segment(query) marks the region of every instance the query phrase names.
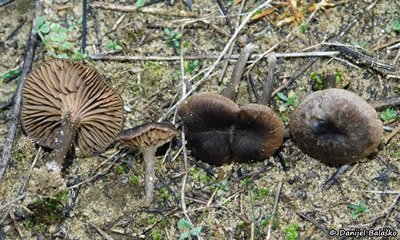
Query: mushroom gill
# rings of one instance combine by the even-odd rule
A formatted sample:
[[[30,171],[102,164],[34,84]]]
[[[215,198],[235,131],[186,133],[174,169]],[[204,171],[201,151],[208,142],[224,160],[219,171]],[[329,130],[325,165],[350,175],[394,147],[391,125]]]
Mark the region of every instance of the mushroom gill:
[[[26,80],[22,90],[22,102],[21,119],[22,125],[27,135],[40,145],[54,149],[50,158],[55,168],[60,168],[65,157],[71,145],[79,148],[83,155],[86,156],[94,152],[101,152],[110,144],[122,128],[123,120],[122,99],[112,88],[105,83],[98,72],[92,68],[77,62],[57,59],[45,63],[32,71]]]

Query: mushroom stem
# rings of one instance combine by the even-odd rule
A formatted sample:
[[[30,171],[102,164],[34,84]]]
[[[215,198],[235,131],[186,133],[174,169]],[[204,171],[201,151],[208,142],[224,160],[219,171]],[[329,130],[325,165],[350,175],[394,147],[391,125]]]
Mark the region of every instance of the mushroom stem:
[[[56,172],[60,172],[62,168],[63,163],[67,153],[70,148],[76,133],[75,127],[73,121],[71,121],[71,114],[69,111],[64,117],[57,135],[55,139],[54,149],[50,156],[50,160],[46,164],[49,170]]]
[[[155,157],[156,147],[154,146],[149,146],[147,149],[143,150],[143,157],[145,165],[145,198],[144,202],[145,206],[150,206],[151,203],[153,198],[153,193],[155,177]]]

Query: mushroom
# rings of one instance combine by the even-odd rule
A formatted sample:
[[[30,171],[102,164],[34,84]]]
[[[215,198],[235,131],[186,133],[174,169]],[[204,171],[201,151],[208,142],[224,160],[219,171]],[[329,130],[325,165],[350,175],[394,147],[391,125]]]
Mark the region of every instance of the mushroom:
[[[155,153],[157,148],[172,140],[177,133],[175,127],[171,123],[167,122],[157,123],[159,122],[149,122],[134,128],[124,130],[118,135],[117,140],[130,147],[142,151],[144,161],[145,165],[145,200],[144,202],[146,206],[149,206],[153,198],[153,192],[155,176],[155,172],[154,168],[155,162]]]
[[[218,95],[207,93],[199,93],[190,97],[178,107],[178,114],[184,122],[184,131],[189,145],[194,155],[198,159],[214,165],[221,165],[230,163],[232,159],[231,152],[231,129],[234,124],[236,118],[240,111],[240,109],[232,100]]]
[[[284,126],[282,122],[270,108],[264,105],[256,104],[249,104],[242,107],[236,119],[233,132],[234,134],[232,144],[232,154],[235,162],[261,161],[274,154],[279,148],[282,145],[284,136]]]
[[[271,109],[263,105],[253,104],[249,104],[239,108],[234,102],[227,98],[217,95],[209,93],[199,93],[190,97],[178,107],[178,114],[184,122],[184,130],[189,145],[195,157],[199,160],[218,166],[229,163],[233,161],[242,162],[260,161],[273,154],[283,142],[283,125],[281,121],[274,113]]]
[[[23,128],[28,136],[40,145],[53,149],[47,164],[48,168],[53,171],[60,171],[67,152],[72,146],[78,147],[83,155],[87,156],[94,152],[102,152],[111,143],[122,128],[123,120],[122,99],[111,87],[104,82],[98,72],[92,68],[77,62],[57,59],[45,63],[33,70],[27,78],[22,89],[22,99],[21,120]]]
[[[352,92],[340,89],[329,89],[315,92],[306,97],[303,101],[293,113],[290,120],[290,132],[294,140],[302,151],[309,155],[330,165],[336,166],[353,163],[373,152],[379,144],[383,136],[383,126],[375,109],[359,96]]]

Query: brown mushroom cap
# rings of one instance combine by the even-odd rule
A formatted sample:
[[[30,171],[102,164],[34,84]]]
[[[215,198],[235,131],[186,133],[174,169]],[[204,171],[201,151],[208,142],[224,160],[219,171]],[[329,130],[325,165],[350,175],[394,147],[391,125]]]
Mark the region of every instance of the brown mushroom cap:
[[[143,158],[145,165],[145,171],[146,175],[145,184],[145,198],[144,205],[148,207],[151,203],[153,198],[153,192],[155,177],[155,153],[157,148],[162,145],[172,140],[177,132],[175,128],[171,123],[167,122],[157,123],[159,122],[150,122],[134,128],[124,130],[118,135],[117,140],[132,148],[136,148],[141,150],[143,154]]]
[[[272,110],[265,106],[256,104],[250,104],[240,108],[232,101],[224,97],[218,95],[207,93],[200,93],[190,97],[178,107],[178,114],[184,122],[185,133],[189,145],[195,157],[199,160],[215,165],[221,165],[229,163],[233,161],[240,162],[260,161],[273,154],[283,142],[283,125],[279,118],[274,114]]]
[[[256,161],[260,161],[275,153],[283,143],[284,133],[284,125],[277,115],[268,106],[257,104],[249,104],[242,107],[236,121],[232,146],[232,156],[234,157],[234,161],[241,162],[246,162],[251,160]]]
[[[171,141],[177,133],[176,129],[171,123],[167,122],[161,122],[163,123],[155,122],[149,122],[151,123],[146,123],[137,127],[123,130],[118,136],[117,140],[132,148],[138,149],[142,150],[151,146],[155,146],[157,148],[162,145],[166,143]]]
[[[345,164],[353,163],[360,159],[365,157],[375,150],[381,141],[383,134],[383,126],[375,109],[359,96],[352,92],[340,89],[329,89],[315,92],[306,97],[303,101],[293,113],[290,122],[290,132],[294,140],[301,150],[312,157],[334,166]]]
[[[231,154],[230,141],[230,130],[235,121],[240,109],[234,102],[227,98],[215,94],[207,93],[199,93],[190,97],[178,107],[178,114],[182,119],[184,123],[184,127],[185,135],[193,153],[196,158],[205,162],[215,165],[221,165],[230,163],[232,159]]]
[[[72,127],[76,134],[72,134],[74,146],[78,146],[83,155],[88,155],[95,151],[99,152],[104,151],[107,146],[111,143],[122,128],[123,120],[122,100],[118,94],[109,86],[104,82],[96,70],[77,62],[57,59],[45,63],[32,71],[25,81],[22,91],[22,104],[21,117],[22,125],[27,135],[40,145],[51,148],[55,148],[56,138],[60,135],[60,130],[63,120],[69,122],[69,127]]]

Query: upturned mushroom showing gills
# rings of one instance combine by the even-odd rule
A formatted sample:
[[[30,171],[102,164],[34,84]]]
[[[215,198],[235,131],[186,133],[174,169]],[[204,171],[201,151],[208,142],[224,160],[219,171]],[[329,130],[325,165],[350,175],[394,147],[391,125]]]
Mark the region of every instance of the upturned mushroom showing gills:
[[[94,152],[102,152],[115,138],[122,128],[123,120],[122,99],[112,88],[105,83],[97,71],[81,63],[65,60],[51,60],[34,69],[27,78],[22,90],[22,100],[21,119],[22,125],[27,135],[40,145],[53,149],[49,161],[46,165],[53,171],[60,171],[66,154],[71,147],[79,147],[82,155],[86,156]]]
[[[131,148],[136,149],[142,151],[144,163],[145,163],[145,198],[144,202],[145,206],[149,206],[152,202],[155,177],[155,153],[157,148],[171,141],[177,133],[175,127],[171,123],[167,122],[157,123],[159,122],[149,122],[134,128],[124,130],[118,135],[117,140]]]
[[[294,140],[300,149],[307,154],[332,166],[336,166],[353,163],[367,156],[375,150],[379,144],[383,136],[383,126],[375,109],[359,96],[352,92],[340,89],[329,89],[315,92],[306,97],[303,101],[293,113],[290,120],[290,132]]]
[[[218,166],[233,162],[246,162],[261,161],[270,156],[280,147],[283,142],[284,128],[282,122],[271,109],[266,106],[257,104],[249,104],[239,108],[234,102],[227,98],[215,94],[205,93],[199,93],[190,97],[178,107],[178,113],[184,124],[184,129],[188,144],[194,155],[197,159]]]

